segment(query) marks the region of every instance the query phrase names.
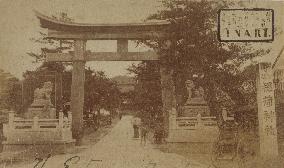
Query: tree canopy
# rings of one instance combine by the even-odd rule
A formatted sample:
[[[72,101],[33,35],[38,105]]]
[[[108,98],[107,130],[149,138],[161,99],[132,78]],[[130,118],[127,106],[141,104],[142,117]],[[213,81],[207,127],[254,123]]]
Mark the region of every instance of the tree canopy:
[[[121,102],[120,94],[121,94],[116,83],[106,76],[104,72],[100,71],[96,71],[96,72],[89,69],[86,72],[85,93],[85,108],[87,111],[98,110],[98,111],[102,108],[106,109],[107,110],[112,111],[117,108],[118,108]]]
[[[153,119],[156,117],[161,117],[162,115],[161,107],[162,105],[161,95],[160,80],[160,75],[159,66],[158,62],[145,62],[145,61],[137,65],[133,65],[127,69],[131,72],[135,74],[136,79],[137,83],[135,89],[132,94],[132,104],[134,111],[138,111],[138,115],[142,118],[149,120]]]
[[[248,43],[226,43],[218,41],[217,34],[217,11],[222,8],[227,8],[236,4],[222,1],[208,1],[204,0],[198,1],[187,1],[163,0],[163,9],[154,14],[149,16],[148,20],[167,20],[171,22],[168,32],[170,34],[171,46],[165,49],[165,39],[158,39],[150,41],[142,41],[147,45],[157,50],[165,59],[159,63],[174,71],[173,78],[175,85],[176,95],[183,95],[181,99],[177,99],[177,104],[183,104],[186,99],[185,90],[185,80],[190,79],[204,88],[206,96],[205,98],[208,102],[212,113],[219,113],[221,107],[232,107],[236,105],[245,105],[252,95],[245,94],[241,89],[243,85],[244,81],[248,80],[247,76],[240,70],[240,66],[253,58],[264,54],[270,51],[265,50],[256,50]],[[140,66],[135,70],[142,72]],[[160,93],[155,97],[160,99]],[[156,71],[151,74],[155,75]],[[139,76],[139,73],[135,73]]]
[[[9,78],[1,79],[3,80],[1,84],[2,84],[0,94],[0,109],[5,109],[18,111],[19,110],[23,107],[21,105],[22,101],[21,96],[22,92],[21,85],[20,81],[16,78],[14,77]]]

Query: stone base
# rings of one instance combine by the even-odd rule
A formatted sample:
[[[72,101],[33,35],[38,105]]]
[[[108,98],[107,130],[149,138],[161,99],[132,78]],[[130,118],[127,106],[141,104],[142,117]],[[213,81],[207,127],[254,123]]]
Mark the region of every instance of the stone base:
[[[23,151],[28,151],[24,154],[27,154],[32,157],[36,156],[34,155],[46,157],[50,152],[51,156],[53,154],[62,154],[67,152],[68,150],[69,149],[75,146],[75,140],[71,140],[69,141],[58,141],[42,143],[43,142],[37,143],[13,143],[14,144],[5,141],[1,144],[3,144],[3,152]]]
[[[210,111],[208,106],[206,105],[186,105],[182,107],[179,113],[179,117],[196,117],[199,113],[202,117],[206,116],[210,116]]]
[[[214,127],[203,129],[172,129],[169,131],[169,135],[167,140],[168,142],[185,143],[212,143],[216,141],[219,135],[219,130],[217,126],[215,127]]]
[[[48,111],[43,111],[43,108],[41,107],[32,107],[28,108],[28,110],[26,114],[25,112],[25,117],[28,118],[32,119],[33,117],[38,116],[39,118],[43,118],[54,119],[56,118],[56,112],[55,108],[49,108]]]

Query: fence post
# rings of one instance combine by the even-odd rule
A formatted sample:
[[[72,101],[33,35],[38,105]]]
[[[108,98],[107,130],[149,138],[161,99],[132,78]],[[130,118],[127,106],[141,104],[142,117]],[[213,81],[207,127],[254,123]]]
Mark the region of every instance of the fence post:
[[[63,127],[63,123],[64,125],[63,120],[63,113],[60,109],[59,114],[59,125],[58,125],[61,130]]]
[[[199,113],[198,113],[196,118],[197,120],[197,126],[200,127],[202,126],[200,125],[203,125],[201,118],[201,114]]]
[[[39,120],[38,116],[35,116],[33,119],[33,129],[36,130],[39,128],[38,122]]]
[[[72,115],[71,111],[68,111],[68,119],[71,123],[72,121]]]
[[[176,122],[177,119],[176,114],[177,116],[177,112],[175,108],[172,108],[171,112],[170,110],[169,123],[170,121],[169,126],[170,128],[168,129],[172,129],[170,130],[175,129],[177,128],[177,120]]]
[[[13,129],[14,127],[14,111],[9,111],[8,115],[9,121],[8,119],[9,129]]]
[[[224,107],[222,109],[222,116],[224,121],[227,121],[228,119],[227,109]]]

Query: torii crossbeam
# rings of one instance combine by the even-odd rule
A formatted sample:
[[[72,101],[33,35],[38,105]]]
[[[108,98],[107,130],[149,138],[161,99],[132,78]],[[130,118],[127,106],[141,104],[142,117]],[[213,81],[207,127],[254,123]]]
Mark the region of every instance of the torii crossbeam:
[[[168,37],[166,31],[170,23],[166,21],[159,22],[141,23],[105,24],[93,24],[66,22],[59,21],[44,15],[38,12],[35,12],[37,17],[40,19],[40,23],[42,28],[48,28],[48,38],[57,39],[85,40],[117,40],[117,52],[92,52],[86,53],[84,60],[87,61],[130,61],[153,60],[159,60],[158,55],[154,51],[140,52],[128,52],[128,40],[142,40],[162,38]],[[47,53],[46,61],[73,61],[74,55],[70,54],[62,53]]]

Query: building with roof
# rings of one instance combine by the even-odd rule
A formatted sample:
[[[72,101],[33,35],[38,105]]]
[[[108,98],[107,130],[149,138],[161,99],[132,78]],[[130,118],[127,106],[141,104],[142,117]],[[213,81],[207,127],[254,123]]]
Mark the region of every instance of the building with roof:
[[[119,89],[121,93],[126,93],[132,91],[134,91],[135,86],[136,82],[134,78],[133,77],[125,76],[115,76],[117,77],[113,77],[112,80],[116,82],[117,82],[118,86]]]

